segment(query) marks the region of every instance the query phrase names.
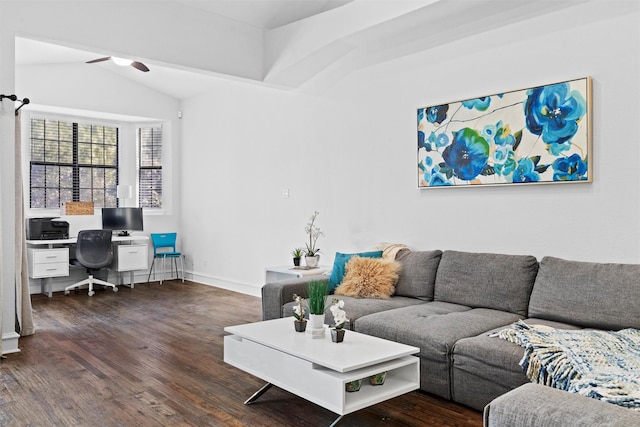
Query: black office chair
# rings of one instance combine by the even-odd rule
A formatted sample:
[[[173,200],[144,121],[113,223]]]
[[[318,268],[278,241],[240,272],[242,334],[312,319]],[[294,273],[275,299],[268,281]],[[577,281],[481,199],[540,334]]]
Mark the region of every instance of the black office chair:
[[[113,288],[113,292],[117,292],[118,288],[113,284],[93,277],[94,271],[102,269],[111,265],[113,257],[112,240],[112,230],[83,230],[78,233],[76,251],[76,259],[71,262],[72,265],[86,268],[89,275],[87,279],[66,287],[64,295],[68,295],[70,290],[88,284],[89,288],[88,295],[92,297],[95,293],[93,290],[94,283]]]

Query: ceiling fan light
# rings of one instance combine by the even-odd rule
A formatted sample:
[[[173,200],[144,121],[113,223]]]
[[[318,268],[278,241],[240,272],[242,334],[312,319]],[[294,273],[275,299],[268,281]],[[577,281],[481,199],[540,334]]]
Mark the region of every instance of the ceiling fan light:
[[[112,56],[111,58],[114,63],[120,66],[130,66],[133,62],[133,60],[126,59]]]

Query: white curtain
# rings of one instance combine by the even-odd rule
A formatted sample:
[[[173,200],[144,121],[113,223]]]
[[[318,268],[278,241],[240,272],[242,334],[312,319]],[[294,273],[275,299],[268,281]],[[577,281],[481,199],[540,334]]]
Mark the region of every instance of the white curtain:
[[[21,336],[32,335],[35,331],[33,321],[31,301],[29,289],[29,281],[27,267],[25,224],[23,194],[22,176],[21,147],[21,135],[20,112],[17,112],[15,119],[15,270],[17,331]]]

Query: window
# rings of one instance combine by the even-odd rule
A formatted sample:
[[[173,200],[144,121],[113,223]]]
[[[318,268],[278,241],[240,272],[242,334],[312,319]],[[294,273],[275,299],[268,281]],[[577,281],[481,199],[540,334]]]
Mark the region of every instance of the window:
[[[118,150],[119,128],[92,124],[36,118],[31,120],[30,147],[30,208],[59,208],[64,201],[92,201],[96,207],[117,207],[116,189],[118,182]]]
[[[138,146],[139,150],[138,157],[139,163],[138,167],[139,207],[148,208],[162,208],[162,127],[138,128]]]

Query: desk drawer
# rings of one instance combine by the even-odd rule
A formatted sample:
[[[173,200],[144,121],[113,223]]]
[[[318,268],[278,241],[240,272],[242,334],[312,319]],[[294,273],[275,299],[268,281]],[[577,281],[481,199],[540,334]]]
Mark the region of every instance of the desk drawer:
[[[36,279],[54,277],[63,277],[69,275],[69,248],[29,248],[27,252],[29,277]]]
[[[144,244],[142,245],[118,245],[117,248],[115,261],[112,267],[115,271],[127,271],[144,270],[148,269],[148,246]]]
[[[58,249],[32,249],[32,260],[34,264],[49,263],[68,263],[69,259],[69,252],[68,248],[60,248]]]
[[[64,277],[69,275],[69,263],[41,263],[33,265],[33,268],[29,277],[36,278],[59,277]]]

